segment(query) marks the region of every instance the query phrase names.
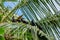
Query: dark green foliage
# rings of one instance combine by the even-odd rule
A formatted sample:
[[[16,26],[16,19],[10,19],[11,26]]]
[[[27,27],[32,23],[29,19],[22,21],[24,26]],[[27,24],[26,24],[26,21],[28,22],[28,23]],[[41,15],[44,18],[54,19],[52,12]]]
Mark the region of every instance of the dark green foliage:
[[[4,34],[4,28],[0,28],[0,34]]]
[[[0,13],[0,22],[1,20],[3,15]]]
[[[0,35],[0,40],[4,40],[5,39],[1,36]]]
[[[25,34],[27,36],[28,40],[33,40],[32,33],[31,35],[31,30],[29,28]]]

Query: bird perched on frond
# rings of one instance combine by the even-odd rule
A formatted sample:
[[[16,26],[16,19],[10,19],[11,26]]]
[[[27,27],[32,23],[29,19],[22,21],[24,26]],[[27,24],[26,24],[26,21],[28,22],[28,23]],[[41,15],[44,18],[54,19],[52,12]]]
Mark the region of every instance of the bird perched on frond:
[[[16,18],[18,19],[15,19],[13,15],[12,20],[12,22],[22,22],[26,24],[29,24],[29,22],[23,19],[25,18],[21,17],[24,15],[22,15]],[[37,26],[41,31],[42,29],[40,25],[39,25],[35,22],[33,21],[35,20],[31,20],[30,25],[35,26]]]
[[[29,23],[25,20],[24,19],[22,14],[21,16],[17,17],[17,19],[15,19],[13,15],[12,20],[12,22],[22,22],[26,24],[27,24]]]
[[[20,22],[20,20],[21,20],[23,15],[20,16],[16,18],[18,19],[13,18],[15,17],[13,15],[12,19],[12,22]]]

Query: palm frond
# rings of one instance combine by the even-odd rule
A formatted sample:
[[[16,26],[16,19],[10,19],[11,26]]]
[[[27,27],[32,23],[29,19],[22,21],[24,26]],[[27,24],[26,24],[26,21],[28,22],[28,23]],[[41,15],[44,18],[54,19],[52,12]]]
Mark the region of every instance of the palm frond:
[[[48,38],[47,37],[50,37],[48,36],[43,32],[37,28],[36,26],[32,26],[28,24],[27,25],[23,23],[7,23],[7,24],[5,24],[4,26],[0,26],[1,29],[1,27],[4,28],[4,30],[5,31],[3,36],[5,37],[5,39],[8,39],[9,40],[12,39],[12,40],[37,40],[41,38],[38,38],[38,35],[40,35],[40,37],[44,39],[44,37],[46,37],[47,39],[51,40]],[[39,32],[37,36],[37,32]],[[43,37],[43,36],[45,36]],[[42,40],[42,39],[41,40]]]
[[[24,14],[27,20],[29,20],[29,22],[31,22],[31,20],[34,20],[34,22],[36,22],[37,24],[40,25],[40,27],[42,27],[43,30],[42,30],[44,33],[47,34],[47,37],[49,36],[49,37],[52,37],[52,39],[48,38],[49,40],[60,40],[60,34],[59,34],[60,33],[59,29],[60,30],[60,13],[56,7],[56,6],[54,2],[56,2],[59,5],[59,2],[55,0],[27,0],[25,1],[25,0],[22,0],[21,2],[18,3],[16,7],[14,7],[14,9],[9,12],[9,11],[4,15],[4,17],[2,18],[2,20],[1,20],[3,22],[4,20],[8,20],[9,17],[8,16],[11,16],[13,14],[13,12],[15,12],[19,8],[21,9],[22,12]],[[21,24],[13,24],[10,22],[11,24],[15,26],[15,25],[18,26],[19,25],[19,27],[16,28],[15,29],[13,28],[13,29],[10,29],[10,27],[8,27],[9,25],[12,27],[14,27],[9,24],[6,25],[3,25],[9,28],[6,28],[5,30],[7,29],[8,30],[9,29],[9,31],[7,32],[9,34],[9,33],[11,30],[14,30],[12,33],[15,33],[15,35],[20,34],[19,31],[20,31],[22,36],[20,36],[22,40],[26,39],[25,40],[38,40],[38,37],[37,37],[37,28],[38,26],[37,27],[35,26],[33,27],[33,26],[31,26],[29,25],[29,26],[26,26],[26,25],[21,25]],[[31,32],[30,33],[29,35],[25,35],[26,34],[29,33],[29,28]],[[16,37],[14,36],[16,38],[18,37],[19,40],[19,36],[16,36]],[[31,38],[27,37],[27,36],[31,36]],[[30,29],[30,27],[32,28]],[[22,27],[22,26],[24,26]],[[19,27],[21,27],[19,28]],[[17,32],[18,31],[18,33]],[[22,37],[22,36],[24,36]],[[35,28],[34,27],[35,27]],[[35,29],[36,29],[36,30]],[[16,32],[16,33],[15,32]],[[30,35],[31,34],[31,35]],[[39,35],[40,36],[40,35]],[[32,39],[33,38],[33,39]],[[35,39],[34,39],[35,38]],[[42,39],[41,40],[42,40]]]

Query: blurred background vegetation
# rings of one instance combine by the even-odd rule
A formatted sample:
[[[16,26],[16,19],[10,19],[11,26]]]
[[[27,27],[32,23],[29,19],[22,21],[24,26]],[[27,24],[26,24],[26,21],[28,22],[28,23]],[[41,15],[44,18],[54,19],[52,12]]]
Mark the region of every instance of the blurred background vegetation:
[[[60,40],[60,8],[59,10],[60,6],[60,1],[58,0],[0,0],[0,40]],[[24,21],[28,22],[28,24],[21,22],[23,21],[17,22],[12,22],[12,17],[14,16],[16,20],[19,16],[20,16],[23,15],[22,17],[24,20]],[[10,5],[14,7],[12,8],[10,6],[6,7],[7,6],[7,5],[10,1],[11,2],[16,6],[14,6],[11,4]],[[8,2],[5,7],[5,4],[4,6],[5,2],[7,2]],[[20,9],[20,13],[19,11]],[[15,4],[16,2],[16,5]]]

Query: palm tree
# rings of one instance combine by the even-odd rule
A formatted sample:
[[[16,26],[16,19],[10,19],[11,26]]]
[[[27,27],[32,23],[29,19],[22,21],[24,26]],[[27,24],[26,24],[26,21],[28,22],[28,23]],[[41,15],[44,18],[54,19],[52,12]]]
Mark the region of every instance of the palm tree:
[[[1,9],[0,14],[0,28],[2,32],[1,35],[0,39],[1,37],[4,38],[6,40],[60,40],[60,33],[59,35],[60,31],[59,32],[60,28],[60,13],[57,8],[55,4],[56,1],[56,5],[57,3],[59,7],[60,5],[59,1],[53,0],[22,0],[18,1],[18,3],[11,11],[7,9],[9,8],[5,8],[3,5],[3,2],[6,2],[1,0],[0,7],[1,7],[0,11]],[[24,16],[27,18],[24,18],[28,20],[28,24],[26,24],[22,22],[12,22],[11,19],[13,15],[14,17],[14,14],[17,9],[20,9],[22,11],[23,15]],[[34,26],[29,23],[33,22],[34,24]],[[15,16],[16,18],[16,13]],[[2,38],[1,40],[3,40]],[[43,29],[40,29],[41,28]]]

